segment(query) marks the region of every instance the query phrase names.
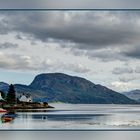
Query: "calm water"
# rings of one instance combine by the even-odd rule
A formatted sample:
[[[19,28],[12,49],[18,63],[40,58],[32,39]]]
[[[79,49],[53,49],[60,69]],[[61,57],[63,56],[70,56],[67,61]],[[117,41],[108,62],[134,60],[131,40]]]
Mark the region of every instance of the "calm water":
[[[0,129],[88,129],[86,130],[93,129],[140,129],[140,105],[101,105],[73,104],[62,104],[58,103],[60,104],[50,104],[55,107],[55,109],[39,110],[37,111],[39,112],[15,112],[15,114],[9,114],[11,115],[13,119],[11,121],[7,122],[3,122],[2,119],[0,121]],[[4,114],[0,114],[1,118]]]

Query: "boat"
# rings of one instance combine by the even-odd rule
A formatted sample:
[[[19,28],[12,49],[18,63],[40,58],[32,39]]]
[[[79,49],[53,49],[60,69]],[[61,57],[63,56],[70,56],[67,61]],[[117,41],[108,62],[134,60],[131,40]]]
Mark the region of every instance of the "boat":
[[[10,122],[15,119],[16,115],[16,114],[9,112],[11,113],[4,114],[1,118],[1,120],[3,123]]]
[[[5,116],[1,118],[1,119],[3,123],[10,122],[14,119],[13,118],[8,116]]]
[[[0,113],[4,113],[8,111],[4,109],[0,109]]]

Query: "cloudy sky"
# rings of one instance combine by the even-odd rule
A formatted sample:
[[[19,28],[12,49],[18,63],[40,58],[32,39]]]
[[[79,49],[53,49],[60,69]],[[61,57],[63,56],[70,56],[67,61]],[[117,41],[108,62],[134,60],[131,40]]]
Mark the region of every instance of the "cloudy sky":
[[[34,76],[41,73],[56,72],[61,72],[72,75],[80,76],[88,79],[97,84],[101,84],[119,92],[140,88],[140,15],[140,11],[41,11],[18,11],[8,12],[0,12],[0,81],[11,83],[29,84],[33,80]]]

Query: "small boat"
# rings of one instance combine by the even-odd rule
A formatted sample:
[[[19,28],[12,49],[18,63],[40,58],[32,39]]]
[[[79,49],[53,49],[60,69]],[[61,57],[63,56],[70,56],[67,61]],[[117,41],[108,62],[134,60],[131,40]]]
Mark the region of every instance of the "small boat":
[[[10,121],[14,120],[17,115],[13,112],[9,112],[1,116],[1,119],[2,123],[12,122]]]
[[[14,119],[12,117],[4,116],[6,117],[2,117],[1,119],[3,123],[10,122]]]
[[[4,113],[8,111],[7,110],[1,109],[0,108],[0,113]]]

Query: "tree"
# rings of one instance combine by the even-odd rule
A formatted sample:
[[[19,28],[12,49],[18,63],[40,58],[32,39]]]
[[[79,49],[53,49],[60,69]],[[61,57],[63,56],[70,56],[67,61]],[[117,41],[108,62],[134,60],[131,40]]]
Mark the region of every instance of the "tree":
[[[9,87],[9,88],[6,100],[8,104],[15,104],[16,102],[16,98],[14,86],[11,84]]]

